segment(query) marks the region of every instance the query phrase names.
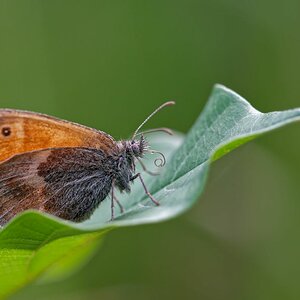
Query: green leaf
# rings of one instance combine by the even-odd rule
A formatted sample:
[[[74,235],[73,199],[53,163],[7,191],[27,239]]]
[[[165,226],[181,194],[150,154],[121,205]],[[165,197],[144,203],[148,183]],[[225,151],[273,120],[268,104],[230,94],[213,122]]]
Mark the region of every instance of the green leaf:
[[[151,139],[152,148],[162,151],[166,156],[168,161],[160,176],[155,177],[145,176],[145,180],[148,187],[162,205],[157,207],[146,197],[141,185],[137,181],[129,195],[118,195],[127,210],[122,215],[118,212],[115,220],[110,222],[110,200],[104,201],[89,220],[80,224],[64,221],[51,216],[31,211],[26,212],[18,216],[7,225],[0,233],[0,298],[3,298],[43,275],[44,279],[52,280],[61,276],[73,269],[94,251],[107,233],[114,228],[163,221],[182,213],[192,206],[199,197],[205,185],[210,163],[244,143],[264,133],[300,119],[300,109],[289,110],[280,112],[262,113],[256,110],[246,101],[238,95],[225,87],[216,85],[204,110],[189,132],[185,137],[179,134],[169,137],[158,135]],[[148,167],[153,169],[153,158],[148,156],[145,161]]]

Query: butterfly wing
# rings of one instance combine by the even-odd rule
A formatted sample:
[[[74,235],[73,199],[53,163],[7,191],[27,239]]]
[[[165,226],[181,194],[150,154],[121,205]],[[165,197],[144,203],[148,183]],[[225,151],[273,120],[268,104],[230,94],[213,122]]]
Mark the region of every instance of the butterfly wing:
[[[0,162],[16,154],[40,149],[56,147],[85,147],[101,149],[108,153],[116,147],[116,143],[112,137],[103,132],[74,123],[45,115],[36,113],[18,110],[0,109]]]
[[[0,164],[0,225],[3,225],[18,213],[28,209],[35,209],[49,213],[68,220],[77,221],[81,221],[88,218],[99,204],[107,195],[111,189],[112,184],[111,169],[112,158],[107,156],[101,149],[76,148],[62,148],[46,149],[18,154]]]

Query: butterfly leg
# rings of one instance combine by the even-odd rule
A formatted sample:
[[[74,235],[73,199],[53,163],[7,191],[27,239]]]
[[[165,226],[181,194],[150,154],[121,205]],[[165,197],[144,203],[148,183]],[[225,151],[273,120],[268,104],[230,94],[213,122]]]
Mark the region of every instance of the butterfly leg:
[[[145,165],[142,161],[141,159],[137,158],[137,159],[141,166],[144,171],[149,174],[153,176],[156,176],[160,174],[157,172],[149,171]]]
[[[114,219],[114,201],[115,197],[114,192],[114,184],[112,184],[111,197],[111,221],[115,220]]]
[[[114,194],[114,199],[115,201],[118,205],[120,209],[121,213],[124,213],[124,207],[123,206]]]
[[[152,195],[148,190],[142,177],[140,173],[138,173],[134,175],[131,179],[131,181],[136,180],[134,179],[139,178],[141,182],[143,187],[146,194],[151,200],[154,203],[158,206],[160,205],[159,203]]]

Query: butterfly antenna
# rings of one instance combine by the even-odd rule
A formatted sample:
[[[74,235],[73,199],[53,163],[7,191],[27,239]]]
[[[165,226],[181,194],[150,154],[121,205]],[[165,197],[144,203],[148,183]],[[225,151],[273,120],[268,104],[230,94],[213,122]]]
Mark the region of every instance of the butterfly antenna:
[[[173,101],[169,101],[167,102],[166,102],[160,106],[149,115],[139,126],[134,133],[132,137],[132,139],[134,139],[138,133],[138,132],[150,118],[154,115],[159,111],[165,107],[170,106],[175,104],[175,102]]]
[[[173,135],[173,131],[171,129],[167,128],[154,128],[156,129],[151,129],[140,132],[136,134],[136,136],[150,133],[157,132],[163,132],[170,135]]]

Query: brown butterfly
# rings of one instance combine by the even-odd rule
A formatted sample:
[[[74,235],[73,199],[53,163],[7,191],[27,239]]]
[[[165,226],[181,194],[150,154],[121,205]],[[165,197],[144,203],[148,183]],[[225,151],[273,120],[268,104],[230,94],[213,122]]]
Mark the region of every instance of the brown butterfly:
[[[141,160],[145,152],[153,152],[144,138],[143,134],[156,131],[172,132],[165,128],[159,128],[138,133],[142,126],[159,110],[175,103],[171,101],[165,103],[155,110],[137,129],[130,140],[115,141],[112,137],[104,132],[42,114],[18,110],[0,109],[0,225],[4,225],[17,214],[28,209],[35,209],[52,214],[64,219],[78,222],[88,219],[101,202],[111,193],[111,218],[114,219],[114,202],[118,204],[123,212],[123,207],[115,196],[115,187],[122,191],[130,192],[130,183],[139,178],[147,195],[157,205],[159,204],[149,192],[140,173],[135,173],[135,165],[137,161],[141,163],[143,170],[148,171]],[[165,164],[163,153],[157,152],[162,155],[161,164]]]

